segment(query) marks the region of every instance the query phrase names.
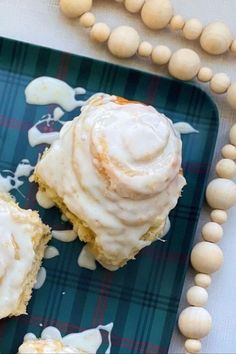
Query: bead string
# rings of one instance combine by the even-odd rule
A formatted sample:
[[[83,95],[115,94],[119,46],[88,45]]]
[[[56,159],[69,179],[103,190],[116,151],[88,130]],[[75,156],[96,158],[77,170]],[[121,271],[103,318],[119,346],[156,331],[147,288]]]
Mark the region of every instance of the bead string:
[[[206,288],[210,285],[211,281],[210,274],[219,270],[223,262],[223,252],[217,244],[223,237],[223,229],[221,225],[227,221],[227,210],[236,205],[236,185],[232,180],[236,175],[236,124],[234,124],[231,129],[229,134],[230,144],[225,145],[221,151],[223,157],[216,165],[216,173],[218,177],[212,180],[208,185],[206,192],[206,197],[208,205],[213,209],[210,215],[211,221],[206,223],[202,228],[201,232],[203,240],[197,243],[192,250],[190,259],[193,268],[198,272],[194,279],[195,285],[188,289],[186,296],[189,306],[180,313],[178,323],[180,331],[184,336],[188,338],[185,342],[185,348],[188,353],[198,353],[201,349],[201,344],[200,339],[206,336],[210,331],[212,322],[210,314],[202,307],[207,303],[208,295]]]
[[[201,61],[199,56],[194,50],[186,48],[179,49],[172,53],[170,49],[164,45],[158,45],[154,48],[148,41],[141,41],[139,34],[135,29],[129,26],[119,26],[111,30],[107,24],[99,22],[97,24],[95,16],[91,11],[93,5],[92,0],[60,0],[60,7],[65,16],[69,18],[75,18],[80,17],[79,23],[82,27],[90,29],[90,36],[92,40],[101,43],[107,42],[108,49],[116,58],[129,58],[137,54],[143,57],[151,57],[153,63],[157,65],[168,65],[168,70],[170,75],[180,80],[191,80],[196,77],[201,82],[209,82],[209,86],[212,91],[217,94],[226,94],[226,100],[233,109],[236,109],[236,82],[231,83],[229,76],[224,73],[218,73],[214,74],[210,68],[201,66]],[[200,43],[203,49],[212,54],[222,54],[230,48],[232,53],[236,54],[236,42],[227,26],[221,22],[215,22],[208,25],[204,28],[197,19],[191,19],[186,21],[179,15],[173,15],[173,9],[169,0],[118,0],[118,2],[124,2],[125,8],[130,12],[136,13],[141,11],[141,17],[144,23],[150,28],[160,29],[168,25],[175,30],[182,30],[185,37],[190,40],[196,39],[200,36]]]
[[[208,297],[207,289],[211,283],[211,274],[220,269],[223,261],[223,252],[217,244],[223,236],[223,229],[221,225],[227,221],[227,210],[236,204],[236,185],[231,179],[236,176],[236,123],[230,130],[230,144],[225,145],[221,151],[223,158],[216,164],[216,173],[219,177],[210,182],[206,191],[206,198],[209,205],[213,210],[210,215],[211,220],[204,225],[201,231],[203,240],[197,243],[193,248],[191,254],[191,263],[194,269],[198,272],[194,279],[195,285],[188,290],[186,296],[190,306],[183,310],[179,316],[178,325],[181,333],[186,337],[185,348],[188,353],[198,353],[201,349],[200,339],[206,336],[210,331],[212,322],[211,316],[203,306],[207,303]],[[141,41],[139,35],[136,30],[129,26],[119,26],[112,30],[104,23],[97,23],[94,14],[90,11],[92,7],[92,0],[60,0],[60,6],[63,13],[70,18],[80,17],[79,23],[82,27],[90,29],[90,35],[91,39],[100,43],[107,42],[108,49],[115,56],[119,58],[129,58],[136,54],[143,57],[151,57],[154,64],[161,65],[168,64],[168,71],[174,77],[180,80],[190,80],[196,77],[201,82],[210,82],[209,86],[212,91],[219,94],[226,93],[226,98],[231,107],[236,109],[236,83],[231,83],[229,77],[224,73],[218,73],[214,74],[210,68],[202,66],[199,55],[194,51],[187,48],[179,49],[172,54],[168,46],[160,45],[153,47],[148,41]],[[155,29],[165,28],[168,24],[174,30],[182,30],[185,38],[192,40],[199,38],[202,48],[212,55],[220,54],[230,49],[236,55],[236,40],[232,38],[232,34],[225,24],[218,22],[212,23],[204,28],[198,20],[194,19],[186,21],[179,15],[174,15],[169,0],[115,0],[119,2],[124,2],[125,8],[130,12],[134,13],[141,12],[142,21],[150,28]]]

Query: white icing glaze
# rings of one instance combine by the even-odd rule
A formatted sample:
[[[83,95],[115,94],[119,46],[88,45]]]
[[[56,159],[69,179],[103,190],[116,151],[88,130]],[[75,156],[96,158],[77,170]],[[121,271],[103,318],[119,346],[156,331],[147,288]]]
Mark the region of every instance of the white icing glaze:
[[[57,248],[53,246],[47,246],[45,250],[44,257],[46,259],[50,259],[55,257],[59,255],[60,254]]]
[[[15,207],[11,207],[8,202],[0,199],[0,281],[0,318],[5,317],[14,312],[18,306],[18,302],[22,292],[22,287],[27,275],[31,270],[35,255],[32,238],[32,225],[25,223],[24,219],[29,217],[27,211],[19,210]]]
[[[15,172],[14,172],[10,170],[3,170],[1,174],[0,175],[0,192],[7,193],[14,189],[18,189],[19,187],[23,185],[24,182],[19,178],[24,177],[28,177],[33,169],[34,169],[34,166],[31,166],[29,160],[25,159],[23,159],[17,166]]]
[[[44,208],[47,209],[51,208],[55,205],[53,201],[49,198],[45,192],[38,190],[36,194],[36,199],[39,205]]]
[[[65,124],[60,132],[60,139],[56,140],[46,155],[37,165],[36,172],[64,201],[70,211],[84,221],[96,235],[96,243],[112,261],[116,262],[129,257],[133,249],[141,249],[151,243],[140,238],[157,222],[164,221],[171,209],[175,207],[182,188],[185,184],[185,179],[179,172],[181,165],[181,141],[173,126],[171,121],[151,107],[140,104],[117,104],[114,97],[106,95],[105,99],[100,94],[90,99],[87,105],[83,107],[81,115],[72,121]]]
[[[164,228],[162,232],[161,237],[162,237],[166,236],[170,229],[171,225],[169,217],[166,218],[166,219]]]
[[[102,343],[102,338],[100,330],[105,330],[108,334],[108,346],[104,354],[110,354],[111,348],[111,332],[113,327],[113,323],[104,326],[100,325],[96,328],[87,330],[80,333],[73,333],[62,337],[60,331],[56,328],[51,326],[46,328],[42,331],[41,338],[37,339],[32,333],[26,334],[24,338],[24,343],[20,346],[19,351],[20,354],[38,353],[69,353],[92,354],[96,354],[98,350]]]
[[[41,267],[37,275],[36,282],[33,288],[36,289],[40,289],[43,285],[45,283],[46,277],[46,269],[43,267]]]
[[[197,130],[190,125],[189,123],[183,122],[177,122],[179,123],[174,123],[174,128],[181,134],[185,134],[198,133],[198,130]]]
[[[77,107],[81,107],[85,101],[81,100],[76,100],[74,95],[80,95],[86,92],[83,88],[78,88],[74,89],[67,84],[63,81],[50,77],[40,77],[35,79],[29,83],[25,90],[26,102],[30,104],[42,105],[51,104],[57,104],[61,106],[65,111],[71,111]]]
[[[76,232],[73,230],[52,230],[52,237],[53,237],[58,240],[64,242],[71,242],[75,240],[78,236]]]
[[[96,264],[95,257],[94,257],[89,250],[88,245],[85,245],[82,249],[79,255],[78,260],[78,265],[81,267],[91,270],[95,270],[96,268]]]
[[[29,144],[33,147],[42,144],[47,144],[51,145],[54,141],[58,139],[59,135],[59,132],[54,132],[44,133],[40,132],[38,128],[35,126],[34,126],[28,130],[28,138]]]

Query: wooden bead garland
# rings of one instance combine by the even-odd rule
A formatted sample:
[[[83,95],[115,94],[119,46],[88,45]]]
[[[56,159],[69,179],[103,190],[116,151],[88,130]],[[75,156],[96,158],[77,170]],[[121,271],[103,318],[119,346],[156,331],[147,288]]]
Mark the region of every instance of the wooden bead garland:
[[[219,242],[222,239],[223,235],[223,229],[218,223],[214,222],[209,222],[205,224],[202,229],[202,235],[204,240],[207,241],[215,243]]]
[[[186,339],[185,345],[184,345],[187,352],[190,353],[196,354],[200,352],[202,347],[200,341],[195,339],[188,339],[187,341]]]
[[[213,180],[212,180],[209,184],[206,191],[206,198],[209,205],[214,209],[226,210],[232,207],[236,202],[236,186],[234,182],[230,180],[223,178],[217,178]]]
[[[230,84],[230,78],[224,73],[216,73],[215,76],[210,68],[202,67],[199,56],[195,51],[185,48],[180,49],[176,51],[171,56],[171,51],[167,46],[159,45],[153,48],[151,44],[145,41],[141,42],[137,31],[131,27],[127,26],[120,26],[114,29],[110,33],[110,28],[104,23],[95,23],[95,16],[90,12],[92,5],[92,0],[60,0],[61,11],[69,18],[75,18],[81,16],[80,21],[81,26],[85,28],[92,28],[90,34],[91,39],[100,43],[106,42],[109,50],[113,55],[119,58],[129,58],[137,54],[144,57],[151,57],[153,63],[157,65],[164,65],[168,63],[168,69],[170,74],[174,77],[180,80],[191,80],[197,76],[198,80],[204,82],[210,81],[210,89],[214,92],[220,94],[226,93],[226,98],[231,107],[236,109],[236,83]],[[161,29],[165,27],[169,24],[172,30],[182,30],[185,38],[189,40],[195,40],[200,37],[200,43],[203,49],[209,53],[214,55],[223,53],[229,49],[236,54],[236,38],[234,41],[230,31],[224,23],[220,22],[215,22],[208,25],[203,29],[201,22],[197,19],[190,19],[185,21],[182,16],[173,14],[173,9],[170,0],[117,0],[117,2],[124,2],[124,6],[129,12],[134,13],[140,12],[142,20],[146,26],[152,29]]]
[[[187,292],[186,297],[189,304],[193,306],[199,306],[199,307],[203,306],[207,303],[208,299],[208,295],[207,291],[203,288],[198,286],[192,286]]]
[[[179,317],[178,324],[180,330],[183,335],[188,338],[195,339],[200,339],[206,336],[210,331],[212,323],[211,317],[209,313],[204,308],[200,307],[196,307],[190,306],[183,310]]]
[[[173,15],[173,9],[171,4],[169,0],[150,0],[145,2],[142,8],[141,13],[141,18],[144,23],[148,28],[153,29],[161,29],[165,27],[166,27]]]
[[[211,279],[210,275],[202,273],[198,273],[198,275],[197,273],[194,279],[196,285],[200,287],[207,288],[209,287],[211,283]]]
[[[222,224],[224,224],[227,220],[227,215],[226,211],[222,210],[216,210],[218,209],[214,210],[213,210],[210,215],[212,221],[221,225]]]
[[[222,153],[225,158],[220,160],[216,166],[216,173],[224,178],[217,178],[210,182],[206,191],[206,197],[209,205],[214,209],[210,215],[212,221],[205,224],[202,228],[202,236],[204,240],[197,243],[193,248],[191,254],[191,261],[193,268],[201,273],[196,274],[194,281],[196,285],[190,288],[186,295],[188,303],[197,307],[189,307],[181,312],[179,319],[179,326],[181,333],[188,338],[185,343],[185,348],[188,353],[198,353],[201,349],[200,341],[193,342],[201,338],[199,334],[202,328],[206,328],[208,323],[207,316],[197,323],[193,323],[194,311],[197,312],[207,301],[208,295],[205,289],[210,285],[211,281],[210,274],[218,270],[222,264],[223,258],[223,254],[216,242],[220,241],[223,235],[223,228],[220,226],[227,221],[227,214],[225,210],[233,206],[236,202],[236,185],[230,180],[236,172],[235,162],[236,156],[236,123],[231,128],[229,136],[231,144],[226,144],[222,149]]]
[[[111,53],[117,57],[120,58],[127,58],[131,57],[136,54],[137,51],[139,46],[140,40],[139,36],[136,30],[129,26],[120,26],[112,30],[111,34],[108,40],[108,47]]]

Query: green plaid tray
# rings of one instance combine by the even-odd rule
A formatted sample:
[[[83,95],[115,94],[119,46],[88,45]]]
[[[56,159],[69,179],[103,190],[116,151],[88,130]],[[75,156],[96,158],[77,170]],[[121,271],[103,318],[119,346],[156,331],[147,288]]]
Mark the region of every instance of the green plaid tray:
[[[201,206],[218,130],[218,114],[215,106],[206,93],[193,85],[94,60],[5,39],[0,39],[0,169],[15,169],[21,158],[28,158],[33,165],[36,161],[38,154],[45,146],[31,148],[28,143],[27,134],[29,128],[45,114],[53,111],[53,106],[30,106],[25,103],[24,92],[25,87],[33,78],[44,75],[56,77],[64,80],[74,87],[81,86],[87,89],[87,97],[98,90],[151,104],[175,121],[186,121],[199,130],[199,134],[187,135],[183,137],[183,168],[188,183],[176,208],[171,214],[171,229],[166,238],[166,243],[156,242],[142,251],[136,260],[117,272],[109,272],[99,266],[95,272],[77,267],[77,258],[82,246],[79,240],[65,245],[55,240],[50,241],[60,250],[60,256],[43,262],[47,272],[47,278],[43,288],[34,291],[28,309],[28,316],[0,320],[0,353],[16,353],[25,333],[31,331],[39,336],[43,327],[50,325],[56,326],[65,334],[95,327],[99,324],[115,323],[112,335],[112,353],[156,353],[167,353],[173,329],[193,238]],[[22,207],[38,209],[44,221],[55,229],[65,229],[57,209],[42,210],[35,201],[36,186],[26,181],[21,189],[25,199],[16,190],[15,195]],[[79,113],[78,109],[64,117],[68,120]],[[105,352],[100,348],[99,353]]]

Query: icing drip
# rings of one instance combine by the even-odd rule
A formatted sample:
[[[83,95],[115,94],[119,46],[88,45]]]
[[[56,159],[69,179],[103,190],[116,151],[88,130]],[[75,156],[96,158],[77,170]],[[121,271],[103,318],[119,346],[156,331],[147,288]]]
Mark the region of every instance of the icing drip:
[[[66,353],[77,353],[92,354],[96,354],[98,350],[102,343],[101,330],[108,332],[108,346],[104,354],[110,354],[111,350],[111,332],[113,327],[113,323],[111,323],[107,325],[100,325],[96,328],[87,330],[79,333],[75,333],[69,334],[63,337],[60,332],[56,327],[50,326],[46,328],[42,331],[41,338],[37,339],[33,333],[29,333],[25,335],[23,345],[19,349],[19,354],[29,353],[29,349],[33,353],[35,349],[40,347],[41,351],[36,351],[36,353],[57,353],[61,352]],[[60,351],[51,351],[53,350],[52,346],[54,343],[54,350],[56,349],[56,343],[60,344]]]
[[[52,237],[60,241],[65,242],[70,242],[74,241],[78,237],[77,233],[73,230],[52,230]]]
[[[47,246],[45,250],[44,257],[46,259],[50,259],[55,257],[59,255],[59,252],[57,248],[53,246]]]
[[[25,90],[26,102],[30,104],[41,105],[53,104],[57,104],[62,107],[66,111],[71,111],[78,107],[80,107],[87,101],[80,100],[76,100],[75,95],[83,95],[87,92],[82,88],[78,88],[74,89],[67,84],[63,81],[50,77],[40,77],[35,79],[29,83]]]
[[[48,197],[46,193],[39,190],[38,190],[36,194],[36,199],[39,205],[44,208],[47,209],[51,208],[55,205],[53,201]]]
[[[95,258],[91,253],[89,250],[88,245],[85,245],[82,249],[79,255],[78,260],[78,265],[81,267],[91,270],[95,270],[96,268],[96,263]]]
[[[198,133],[199,131],[192,127],[189,123],[183,122],[179,122],[177,123],[173,123],[174,127],[179,134],[185,134]]]
[[[10,170],[3,170],[0,175],[0,192],[6,193],[11,191],[12,190],[17,189],[17,191],[19,187],[23,185],[24,181],[23,181],[19,178],[24,177],[28,177],[34,168],[35,167],[31,166],[29,160],[25,159],[23,159],[17,166],[15,172],[14,172]]]
[[[41,267],[37,275],[36,282],[33,288],[36,289],[40,289],[43,285],[46,279],[46,269],[43,267]]]

